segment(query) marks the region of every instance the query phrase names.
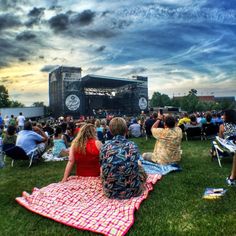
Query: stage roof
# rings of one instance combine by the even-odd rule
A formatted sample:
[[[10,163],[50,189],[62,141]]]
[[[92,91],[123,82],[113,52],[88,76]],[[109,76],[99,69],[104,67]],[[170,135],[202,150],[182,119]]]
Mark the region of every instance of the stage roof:
[[[120,78],[104,76],[92,75],[87,75],[81,78],[81,80],[84,87],[91,88],[116,88],[127,85],[132,84],[142,83],[142,81],[135,80],[131,79]]]

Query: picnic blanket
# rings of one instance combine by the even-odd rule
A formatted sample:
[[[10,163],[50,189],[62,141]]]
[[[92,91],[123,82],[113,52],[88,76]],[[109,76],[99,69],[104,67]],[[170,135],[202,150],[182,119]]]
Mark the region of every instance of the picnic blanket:
[[[163,165],[148,161],[144,160],[141,156],[140,159],[140,160],[144,169],[147,174],[156,174],[165,175],[171,172],[176,171],[180,171],[183,169],[177,164],[171,164]]]
[[[153,185],[162,177],[157,174],[155,175],[148,175],[147,181],[145,185],[145,190],[141,196],[125,200],[108,199],[103,193],[101,179],[98,177],[80,177],[74,176],[64,183],[54,183],[40,189],[34,187],[32,194],[30,194],[23,192],[22,197],[15,198],[17,202],[24,207],[33,212],[61,223],[78,229],[88,230],[110,236],[125,235],[133,224],[134,222],[134,211],[139,208],[142,201],[147,198],[149,191],[153,189]]]

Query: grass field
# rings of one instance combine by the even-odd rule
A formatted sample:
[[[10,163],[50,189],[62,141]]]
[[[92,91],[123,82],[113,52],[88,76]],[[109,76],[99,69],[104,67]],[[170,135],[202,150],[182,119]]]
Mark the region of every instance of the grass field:
[[[230,173],[231,165],[231,160],[227,160],[223,161],[223,168],[219,167],[216,161],[211,161],[209,154],[210,146],[210,141],[184,141],[182,144],[183,153],[181,165],[184,171],[170,174],[164,177],[154,186],[154,190],[150,193],[149,198],[142,203],[140,208],[135,214],[135,222],[127,235],[199,235],[236,235],[236,188],[228,187],[225,183],[225,177]],[[22,191],[30,192],[34,186],[40,188],[54,182],[58,182],[62,177],[66,162],[39,163],[38,165],[33,165],[29,170],[26,163],[16,162],[14,168],[10,167],[10,160],[7,160],[6,167],[0,170],[0,235],[32,235],[36,236],[47,235],[63,236],[82,235],[96,235],[90,232],[77,230],[60,224],[32,213],[28,211],[16,203],[15,198],[21,195]],[[229,189],[223,199],[213,200],[203,200],[202,195],[206,187],[221,187]],[[136,139],[135,141],[138,145],[141,152],[153,150],[154,140]]]

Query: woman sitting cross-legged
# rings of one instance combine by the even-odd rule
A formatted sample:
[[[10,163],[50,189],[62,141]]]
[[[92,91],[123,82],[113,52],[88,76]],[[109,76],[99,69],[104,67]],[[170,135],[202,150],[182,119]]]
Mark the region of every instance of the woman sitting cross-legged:
[[[99,154],[102,143],[98,140],[97,139],[95,126],[92,124],[85,124],[80,130],[76,137],[73,141],[70,149],[69,158],[64,174],[64,176],[61,182],[66,182],[74,165],[76,162],[76,175],[79,176],[88,176],[95,177],[100,175]]]

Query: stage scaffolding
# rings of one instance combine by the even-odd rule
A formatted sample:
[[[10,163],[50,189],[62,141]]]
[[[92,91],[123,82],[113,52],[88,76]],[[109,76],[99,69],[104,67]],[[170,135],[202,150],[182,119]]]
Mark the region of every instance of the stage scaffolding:
[[[78,118],[81,115],[93,115],[95,111],[99,111],[103,110],[108,112],[111,111],[117,114],[122,114],[131,115],[140,114],[141,111],[148,111],[148,89],[147,85],[148,79],[147,77],[139,76],[132,77],[131,79],[94,75],[87,75],[81,78],[81,68],[73,67],[60,67],[49,73],[49,104],[54,116],[57,117],[63,115],[71,115]]]

